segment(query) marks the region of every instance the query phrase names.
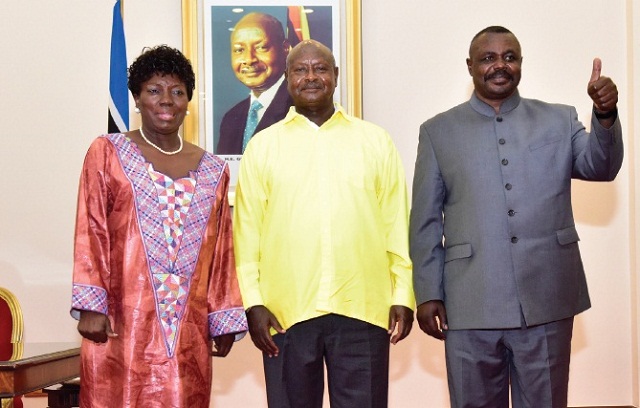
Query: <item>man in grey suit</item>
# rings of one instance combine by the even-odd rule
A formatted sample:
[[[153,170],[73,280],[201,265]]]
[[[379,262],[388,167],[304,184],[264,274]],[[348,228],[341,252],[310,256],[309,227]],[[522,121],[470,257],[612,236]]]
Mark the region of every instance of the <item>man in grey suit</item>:
[[[617,113],[618,90],[611,79],[600,75],[601,61],[595,58],[587,91],[594,103],[590,134],[586,131],[573,107],[521,98],[517,89],[521,73],[522,55],[518,39],[504,27],[491,26],[479,32],[471,42],[467,64],[475,90],[470,100],[425,122],[421,127],[414,180],[410,230],[411,257],[414,263],[414,288],[418,305],[417,318],[422,331],[445,342],[451,407],[509,407],[509,383],[514,407],[566,407],[573,316],[591,307],[571,205],[571,179],[613,181],[621,166],[623,157],[622,132]]]

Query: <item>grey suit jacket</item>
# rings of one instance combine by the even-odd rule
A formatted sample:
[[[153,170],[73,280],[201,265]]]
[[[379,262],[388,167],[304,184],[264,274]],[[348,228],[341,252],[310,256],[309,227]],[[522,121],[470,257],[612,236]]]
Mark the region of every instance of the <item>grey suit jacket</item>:
[[[570,317],[590,307],[590,303],[571,206],[571,178],[604,181],[613,180],[621,166],[623,154],[622,133],[618,119],[611,129],[604,129],[594,117],[589,134],[578,119],[575,108],[522,98],[516,93],[502,104],[500,115],[474,95],[470,100],[425,122],[421,127],[413,187],[410,233],[410,247],[414,268],[414,288],[418,305],[430,300],[444,300],[450,329],[496,329],[535,325]]]

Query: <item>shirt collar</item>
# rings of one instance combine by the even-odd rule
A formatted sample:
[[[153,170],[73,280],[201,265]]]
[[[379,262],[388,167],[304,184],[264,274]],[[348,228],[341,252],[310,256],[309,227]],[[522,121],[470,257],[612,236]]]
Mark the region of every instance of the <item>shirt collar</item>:
[[[346,112],[342,106],[338,102],[334,102],[334,106],[335,110],[331,117],[322,125],[324,126],[336,120],[343,119],[350,121],[354,121],[354,118],[348,114]],[[296,110],[295,106],[291,106],[288,113],[284,119],[284,122],[290,122],[296,120],[303,120],[305,121],[315,128],[319,128],[316,124],[303,115],[299,114]]]
[[[497,115],[493,107],[484,102],[477,97],[476,92],[473,92],[470,101],[471,107],[477,112],[484,116],[493,117]],[[509,112],[515,109],[519,105],[521,98],[517,89],[516,89],[514,93],[509,97],[503,101],[500,107],[500,114],[504,114]]]
[[[281,85],[284,81],[284,75],[282,75],[270,88],[263,92],[261,94],[258,98],[250,91],[250,104],[257,100],[261,103],[263,107],[268,107],[271,103],[275,97],[277,92]]]

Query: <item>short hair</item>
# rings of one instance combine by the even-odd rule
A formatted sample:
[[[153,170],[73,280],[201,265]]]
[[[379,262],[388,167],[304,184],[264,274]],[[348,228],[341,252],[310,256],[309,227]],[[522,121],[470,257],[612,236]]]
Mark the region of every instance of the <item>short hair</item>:
[[[269,35],[275,37],[270,40],[278,43],[282,43],[286,40],[284,29],[281,22],[277,18],[272,15],[266,13],[258,12],[253,12],[244,16],[238,21],[234,27],[234,31],[238,25],[248,24],[244,21],[251,19],[259,19],[261,23],[266,30]]]
[[[131,65],[128,70],[128,88],[134,96],[138,96],[141,92],[142,84],[157,74],[162,75],[174,75],[185,84],[188,99],[191,101],[195,87],[195,75],[190,61],[177,49],[164,45],[159,45],[151,48],[145,47],[142,53]]]
[[[328,61],[332,66],[332,68],[336,68],[336,62],[335,57],[332,52],[327,46],[316,40],[310,39],[301,42],[291,49],[287,57],[286,62],[286,70],[289,70],[292,59],[297,57],[297,54],[302,50],[306,48],[315,48],[323,53],[327,57]]]
[[[481,35],[486,33],[505,34],[510,34],[514,36],[515,38],[515,36],[511,31],[506,28],[502,26],[490,26],[485,28],[480,31],[472,38],[469,49],[469,54],[471,54],[471,48],[476,39],[481,36]]]

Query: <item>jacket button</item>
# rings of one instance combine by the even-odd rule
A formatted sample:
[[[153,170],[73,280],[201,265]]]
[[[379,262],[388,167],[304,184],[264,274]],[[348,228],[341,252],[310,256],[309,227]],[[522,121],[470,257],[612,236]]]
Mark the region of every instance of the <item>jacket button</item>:
[[[498,141],[498,142],[500,145],[504,145],[506,142],[507,141],[503,138],[500,138]]]
[[[498,122],[502,122],[503,120],[504,119],[500,116],[498,116],[497,118],[496,116],[496,121]]]
[[[502,159],[501,161],[502,165],[506,165],[505,166],[509,164],[507,163],[509,163],[507,159]]]
[[[510,183],[506,183],[508,184],[505,184],[505,188],[506,190],[510,190],[512,189],[512,185]]]
[[[518,242],[518,238],[516,237],[512,237],[511,239],[511,243],[515,244],[516,243]]]
[[[509,210],[508,213],[509,216],[513,217],[515,215],[515,211],[513,210]]]

